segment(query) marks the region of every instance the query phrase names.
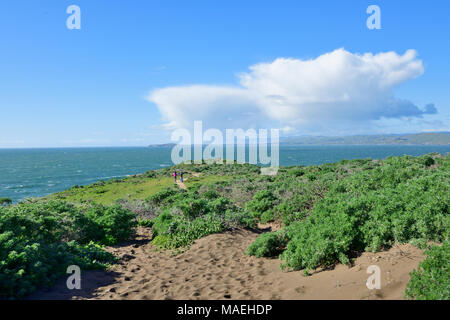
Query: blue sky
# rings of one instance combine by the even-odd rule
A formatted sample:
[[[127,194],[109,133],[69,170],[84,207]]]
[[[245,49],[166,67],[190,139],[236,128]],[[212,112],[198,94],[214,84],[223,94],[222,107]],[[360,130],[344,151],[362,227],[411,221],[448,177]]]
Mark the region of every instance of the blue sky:
[[[450,130],[450,25],[448,1],[316,1],[232,0],[152,1],[52,0],[34,1],[10,0],[0,2],[0,147],[125,146],[145,145],[170,141],[170,130],[192,120],[205,120],[207,124],[219,126],[226,117],[226,125],[284,128],[283,134],[318,134],[331,135],[365,133],[393,133]],[[319,74],[317,64],[305,65],[304,61],[324,61],[325,65],[337,63],[337,67],[345,75],[348,65],[368,64],[372,69],[374,61],[360,58],[367,53],[376,54],[395,51],[393,73],[399,68],[406,73],[401,79],[381,91],[358,85],[368,74],[363,72],[360,77],[345,80],[342,89],[344,102],[334,103],[340,84],[336,74],[324,74],[324,84],[318,79],[311,88],[307,79]],[[66,8],[73,3],[81,8],[81,30],[69,30],[66,26]],[[366,8],[373,3],[381,8],[381,30],[368,30]],[[374,71],[377,76],[392,64],[390,60]],[[388,78],[381,77],[370,85],[384,86]],[[424,112],[426,104],[434,104],[437,112]],[[268,100],[258,94],[267,89],[271,94]],[[272,103],[275,96],[280,106],[280,115]],[[278,87],[276,79],[291,79]],[[346,101],[345,90],[353,91]],[[331,97],[326,103],[320,97]],[[411,57],[405,53],[412,48]],[[408,58],[408,64],[401,62]]]

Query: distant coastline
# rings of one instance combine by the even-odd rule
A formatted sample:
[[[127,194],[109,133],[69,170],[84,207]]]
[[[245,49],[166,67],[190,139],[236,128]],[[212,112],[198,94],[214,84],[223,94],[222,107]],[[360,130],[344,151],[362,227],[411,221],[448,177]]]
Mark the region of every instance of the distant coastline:
[[[167,143],[163,144],[152,144],[147,147],[156,148],[166,148],[175,146],[177,144],[171,143]]]
[[[403,134],[362,135],[342,136],[303,136],[281,137],[280,140],[280,145],[285,146],[323,145],[450,145],[450,132],[431,132],[427,133]],[[165,143],[163,144],[154,144],[147,146],[153,148],[166,148],[175,146],[175,143]]]

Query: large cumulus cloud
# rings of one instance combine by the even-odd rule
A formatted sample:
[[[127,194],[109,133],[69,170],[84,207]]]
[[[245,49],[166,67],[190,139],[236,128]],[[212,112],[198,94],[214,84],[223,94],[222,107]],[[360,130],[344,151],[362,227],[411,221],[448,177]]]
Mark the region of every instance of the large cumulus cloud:
[[[393,90],[396,86],[423,74],[424,68],[421,60],[417,59],[417,51],[409,50],[401,55],[394,52],[355,54],[343,49],[339,49],[310,60],[287,58],[280,58],[268,63],[262,63],[250,66],[248,71],[239,74],[239,86],[192,85],[161,88],[151,91],[147,99],[156,104],[168,128],[190,128],[195,120],[203,120],[206,126],[222,129],[227,128],[243,128],[282,127],[299,129],[304,128],[337,126],[366,123],[384,118],[419,118],[426,114],[433,114],[438,112],[432,103],[422,109],[409,100],[394,97]]]

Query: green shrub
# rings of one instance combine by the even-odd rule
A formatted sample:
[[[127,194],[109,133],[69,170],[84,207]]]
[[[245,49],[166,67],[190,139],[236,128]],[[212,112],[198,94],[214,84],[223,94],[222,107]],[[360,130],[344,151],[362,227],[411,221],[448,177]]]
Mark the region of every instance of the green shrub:
[[[212,189],[206,191],[201,195],[205,198],[210,200],[215,199],[221,196],[220,195],[220,194],[214,190],[210,190]]]
[[[64,274],[69,265],[77,265],[83,269],[103,269],[110,263],[115,261],[115,258],[109,253],[102,250],[99,246],[92,243],[85,245],[80,245],[75,242],[47,243],[35,242],[27,240],[18,241],[10,232],[0,234],[0,297],[9,298],[21,298],[34,291],[42,286],[46,287],[52,285],[56,279]]]
[[[248,255],[252,255],[258,257],[271,257],[276,256],[281,253],[284,249],[288,241],[286,235],[282,230],[277,232],[263,233],[248,247],[246,252]]]
[[[235,209],[235,207],[230,200],[224,197],[220,197],[216,199],[212,201],[211,200],[209,204],[210,208],[210,211],[217,214],[222,214],[229,210]]]
[[[423,164],[427,167],[431,166],[431,165],[435,164],[435,163],[434,159],[430,156],[425,156],[423,160]]]
[[[6,206],[11,204],[12,202],[13,201],[9,198],[0,198],[0,206]]]
[[[176,201],[161,212],[159,216],[154,219],[152,227],[153,235],[152,243],[158,246],[171,249],[190,245],[193,241],[207,235],[238,227],[255,227],[255,221],[248,211],[239,208],[230,200],[224,197],[202,199],[197,192],[192,190],[182,194]]]
[[[247,206],[253,215],[265,221],[273,218],[282,220],[286,228],[289,241],[280,257],[283,261],[282,268],[295,270],[304,269],[309,270],[321,266],[328,266],[339,262],[348,263],[355,253],[365,251],[377,251],[389,247],[395,243],[423,243],[427,241],[443,242],[450,234],[449,195],[450,172],[447,158],[436,158],[440,165],[430,169],[425,166],[422,158],[404,157],[391,157],[383,161],[355,160],[320,166],[302,168],[303,176],[310,177],[300,183],[293,169],[287,170],[288,176],[282,174],[265,190],[259,191]],[[282,201],[275,200],[274,193]],[[280,203],[270,209],[276,201]]]
[[[180,203],[175,206],[179,208],[186,218],[192,220],[203,215],[207,214],[210,210],[209,204],[207,200],[203,199],[185,198],[187,199],[183,199]]]
[[[305,269],[309,270],[321,265],[326,266],[332,265],[338,261],[342,263],[348,263],[349,261],[345,253],[349,252],[354,242],[353,241],[357,233],[357,229],[355,229],[355,220],[346,214],[341,212],[336,212],[329,214],[325,211],[319,209],[316,215],[306,220],[297,222],[290,225],[288,233],[290,239],[285,250],[280,257],[284,262],[281,267],[296,270]]]
[[[251,212],[253,216],[259,218],[265,212],[273,208],[273,207],[275,203],[276,199],[273,193],[269,190],[261,190],[256,193],[253,200],[248,202],[247,205],[247,209]]]
[[[54,242],[64,239],[82,240],[82,232],[81,227],[82,223],[85,219],[81,211],[74,206],[62,201],[52,201],[45,203],[23,203],[5,208],[0,209],[0,232],[12,232],[16,238],[21,238],[35,239],[39,241]]]
[[[148,171],[144,173],[143,176],[145,176],[147,178],[155,178],[157,174],[156,173],[155,171]]]
[[[419,264],[419,268],[411,273],[411,278],[406,290],[405,295],[407,298],[421,300],[450,300],[450,267],[449,263],[450,259],[450,241],[446,241],[440,246],[433,246],[426,252],[427,256],[425,260]]]
[[[300,220],[306,217],[308,199],[299,195],[295,195],[297,196],[291,197],[286,199],[274,208],[273,210],[276,214],[275,218],[281,218],[283,225],[287,226],[293,222]]]
[[[158,205],[163,203],[175,195],[181,192],[179,188],[169,187],[159,192],[148,198],[148,201]]]
[[[275,217],[274,218],[274,214],[272,210],[268,210],[264,212],[263,212],[260,218],[260,220],[262,223],[266,223],[269,222],[274,221]]]
[[[255,228],[256,226],[256,222],[254,218],[248,211],[244,209],[237,208],[233,211],[228,209],[225,213],[224,219],[225,227],[228,229],[236,228],[240,227],[249,228]]]
[[[138,225],[142,227],[147,227],[149,228],[153,226],[153,220],[149,219],[140,219],[142,220],[138,220]]]
[[[289,174],[294,176],[297,177],[303,176],[305,174],[305,170],[300,166],[299,167],[295,167],[289,170]]]
[[[218,216],[213,214],[199,217],[193,220],[187,219],[182,216],[172,214],[166,211],[164,212],[155,219],[153,225],[153,235],[152,244],[169,249],[172,249],[190,245],[195,240],[210,234],[220,232],[224,230],[225,226],[222,219]]]
[[[74,206],[62,201],[51,201],[47,202],[26,203],[0,208],[0,298],[21,298],[41,287],[51,286],[57,278],[64,274],[69,265],[78,265],[81,269],[104,268],[116,260],[114,256],[103,250],[98,243],[105,244],[120,241],[130,235],[134,226],[133,219],[133,214],[118,207],[104,207],[88,208],[86,213]]]
[[[95,205],[95,206],[88,208],[85,213],[86,219],[84,229],[86,239],[96,241],[103,244],[112,245],[128,239],[133,234],[135,226],[137,226],[136,215],[130,211],[122,208],[121,206],[117,205],[106,207],[102,205]]]

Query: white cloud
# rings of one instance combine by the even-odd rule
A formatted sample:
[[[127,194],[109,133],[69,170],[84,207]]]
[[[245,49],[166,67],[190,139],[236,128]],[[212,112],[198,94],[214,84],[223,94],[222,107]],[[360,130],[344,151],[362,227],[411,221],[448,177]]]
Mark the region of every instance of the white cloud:
[[[417,52],[409,49],[402,56],[394,52],[354,54],[343,49],[339,49],[310,60],[287,58],[279,58],[269,63],[262,63],[250,66],[248,71],[239,75],[240,86],[230,86],[194,85],[162,88],[151,91],[147,99],[156,104],[166,123],[165,128],[191,128],[194,120],[202,120],[208,128],[240,128],[276,127],[309,132],[315,128],[338,129],[343,126],[360,126],[364,123],[385,118],[420,117],[438,112],[432,103],[423,110],[407,100],[394,97],[393,89],[398,85],[423,74],[424,68],[421,60],[417,59]]]

